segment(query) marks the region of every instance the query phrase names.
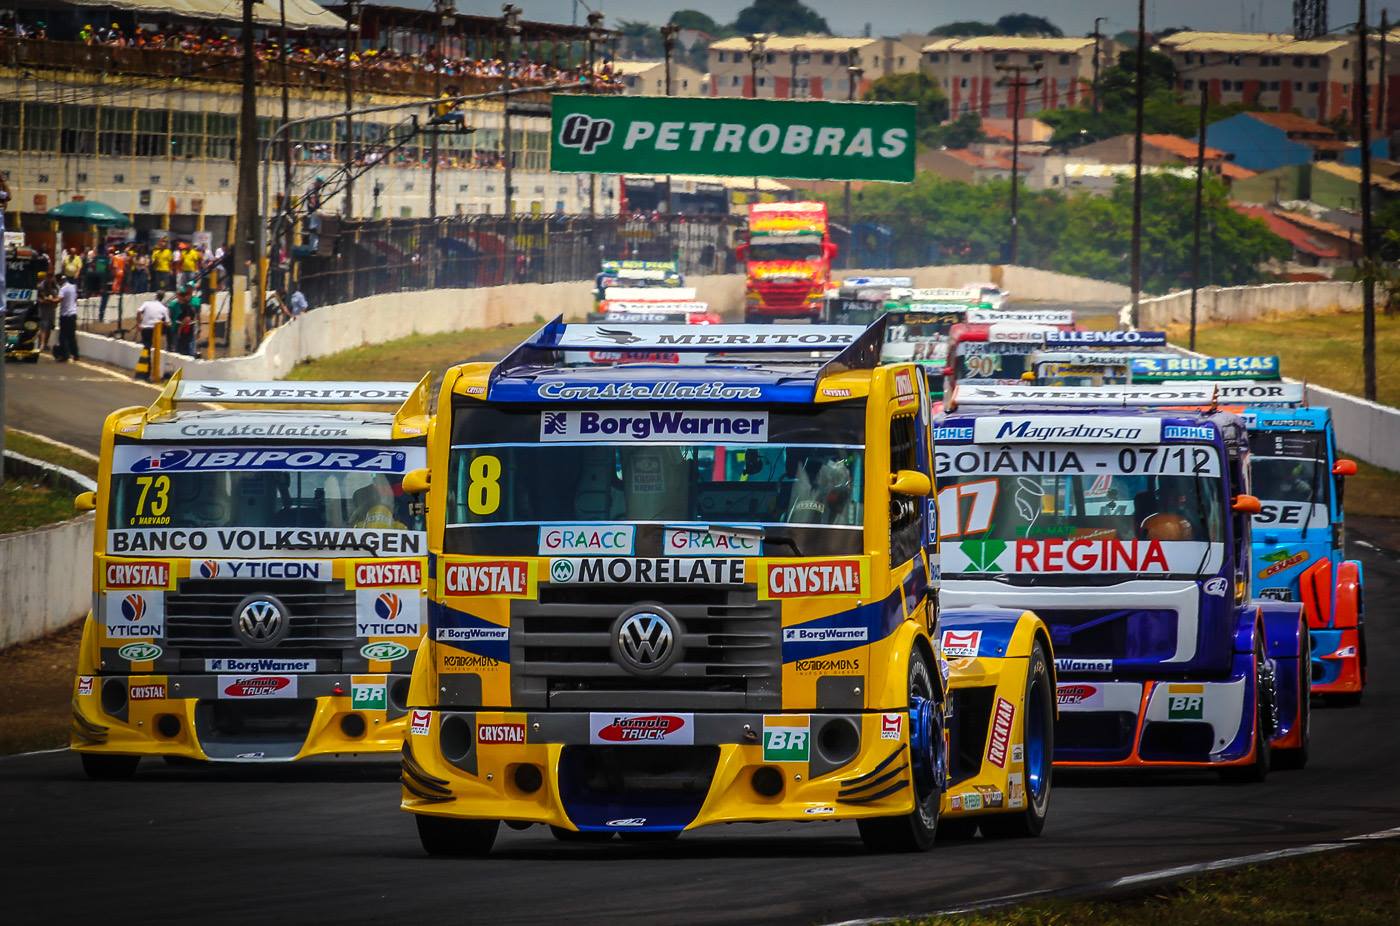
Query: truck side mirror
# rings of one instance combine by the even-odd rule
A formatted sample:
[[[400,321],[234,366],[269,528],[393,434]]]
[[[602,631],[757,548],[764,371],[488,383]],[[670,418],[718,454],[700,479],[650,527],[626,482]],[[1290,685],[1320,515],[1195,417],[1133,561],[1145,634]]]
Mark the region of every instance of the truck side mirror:
[[[1256,496],[1242,494],[1234,496],[1232,507],[1233,512],[1255,515],[1262,513],[1262,507],[1260,501]]]
[[[749,247],[748,243],[740,243],[735,246],[735,255],[737,260],[742,261],[747,261],[748,257]]]
[[[428,492],[430,485],[430,470],[426,468],[419,468],[410,471],[405,474],[402,481],[402,488],[405,493],[415,495],[420,495]]]
[[[1341,477],[1353,476],[1357,474],[1358,468],[1355,461],[1348,459],[1339,459],[1333,466],[1331,471],[1333,475]]]
[[[926,475],[915,470],[900,470],[890,476],[889,484],[890,490],[893,494],[918,497],[929,497],[933,490],[931,479]]]
[[[74,499],[74,510],[81,513],[95,510],[97,502],[95,491],[86,491],[77,495]]]
[[[839,251],[839,247],[835,242],[828,241],[823,244],[823,248],[825,259],[829,262],[835,258]]]

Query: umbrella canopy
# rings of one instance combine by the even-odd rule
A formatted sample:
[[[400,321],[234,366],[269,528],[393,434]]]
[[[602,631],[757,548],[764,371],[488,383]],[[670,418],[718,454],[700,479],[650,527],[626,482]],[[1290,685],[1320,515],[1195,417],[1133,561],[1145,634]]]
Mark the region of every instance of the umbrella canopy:
[[[88,225],[124,227],[131,224],[125,215],[107,204],[96,201],[82,200],[66,202],[47,211],[47,216],[51,218],[80,221]]]

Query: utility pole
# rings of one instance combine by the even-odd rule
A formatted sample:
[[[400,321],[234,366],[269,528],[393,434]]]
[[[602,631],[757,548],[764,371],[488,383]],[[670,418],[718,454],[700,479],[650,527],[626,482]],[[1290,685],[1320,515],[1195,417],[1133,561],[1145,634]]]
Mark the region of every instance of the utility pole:
[[[751,68],[751,78],[749,92],[749,98],[757,98],[757,78],[759,63],[765,56],[767,35],[756,33],[745,37],[749,45],[748,56]],[[759,179],[756,174],[753,179],[753,201],[757,202],[759,197]],[[849,184],[847,184],[848,198],[849,196]]]
[[[1018,214],[1020,118],[1024,89],[1040,85],[1040,78],[1027,79],[1022,76],[1027,70],[1037,74],[1043,66],[1036,65],[996,65],[996,71],[1012,76],[1002,78],[1001,83],[1010,89],[1008,105],[1012,122],[1013,140],[1010,204],[1011,217],[1009,263],[1014,266],[1017,262],[1019,233]]]
[[[505,202],[505,214],[508,219],[513,215],[512,168],[513,157],[510,118],[511,69],[513,62],[514,37],[522,31],[519,22],[521,8],[510,3],[502,4],[502,18],[504,30],[505,50],[503,57],[505,64],[502,76],[503,133]]]
[[[1092,74],[1093,112],[1097,115],[1101,112],[1100,93],[1100,72],[1101,44],[1102,36],[1100,24],[1108,17],[1094,17],[1094,30],[1092,34],[1094,39],[1094,54],[1092,64]]]
[[[1381,12],[1379,31],[1378,91],[1376,127],[1384,139],[1389,137],[1389,124],[1387,108],[1387,43],[1390,26],[1388,18],[1388,9],[1383,8]]]
[[[587,38],[587,54],[590,89],[592,84],[596,50],[596,45],[604,36],[602,25],[604,18],[604,13],[594,11],[589,13],[586,19],[588,29]],[[589,173],[589,217],[596,217],[597,173]]]
[[[852,192],[851,183],[848,179],[844,184],[844,216],[848,237],[846,252],[846,266],[850,268],[854,249],[853,245],[854,239],[852,208]],[[863,68],[858,64],[859,58],[859,52],[857,48],[853,47],[848,50],[848,102],[854,101],[856,87],[863,74]]]
[[[674,23],[668,23],[659,29],[663,41],[664,59],[664,87],[666,96],[670,97],[673,91],[671,63],[677,37],[680,27]],[[666,212],[668,219],[673,213],[673,176],[668,174],[666,178]]]
[[[1203,182],[1205,167],[1206,135],[1206,124],[1208,108],[1208,82],[1201,79],[1199,91],[1198,136],[1194,207],[1192,257],[1192,280],[1190,314],[1189,348],[1194,351],[1196,347],[1198,295],[1200,280],[1201,229],[1203,206]]]
[[[435,22],[435,43],[437,59],[434,63],[434,81],[433,94],[435,98],[442,97],[442,65],[447,56],[444,51],[445,30],[455,23],[455,11],[452,0],[434,0]],[[440,130],[435,128],[430,137],[430,164],[429,219],[437,219],[437,203],[440,136]]]
[[[799,49],[806,47],[799,44],[794,46],[790,52],[790,76],[789,99],[797,99],[798,75]]]
[[[354,154],[353,119],[349,112],[354,108],[354,93],[352,65],[351,59],[357,52],[361,0],[346,0],[346,27],[344,61],[344,83],[346,110],[344,129],[345,135],[344,169],[346,177],[343,194],[343,212],[346,218],[353,218],[354,171],[353,173]]]
[[[1366,0],[1360,0],[1357,23],[1358,51],[1357,107],[1359,127],[1361,183],[1359,192],[1361,212],[1361,257],[1363,296],[1363,348],[1364,392],[1366,400],[1375,401],[1377,396],[1375,339],[1376,333],[1375,302],[1376,265],[1373,251],[1372,206],[1371,121],[1369,117],[1369,96],[1367,83],[1368,63],[1367,7]]]
[[[1146,55],[1145,0],[1138,0],[1138,42],[1136,54],[1134,153],[1134,166],[1131,249],[1130,255],[1132,300],[1130,317],[1131,327],[1137,328],[1139,324],[1142,281],[1141,251],[1142,223],[1142,171],[1144,119]]]
[[[256,233],[257,219],[258,146],[256,104],[256,61],[254,49],[254,31],[253,0],[243,0],[241,46],[241,92],[238,173],[233,241],[234,257],[232,297],[229,318],[229,351],[235,355],[245,353],[247,345],[244,314],[249,282],[248,271],[254,256],[253,238]]]
[[[293,236],[292,219],[293,215],[291,198],[294,181],[293,173],[292,142],[290,135],[285,134],[282,140],[283,166],[282,249],[288,256],[285,274],[287,278],[281,281],[285,292],[291,292],[291,253]],[[287,57],[288,45],[286,26],[286,0],[279,0],[279,60],[281,67],[281,115],[284,128],[290,120],[289,85],[290,81]],[[261,216],[261,221],[267,221],[268,216]],[[210,340],[213,339],[211,318]],[[273,242],[272,246],[277,246],[277,242]]]

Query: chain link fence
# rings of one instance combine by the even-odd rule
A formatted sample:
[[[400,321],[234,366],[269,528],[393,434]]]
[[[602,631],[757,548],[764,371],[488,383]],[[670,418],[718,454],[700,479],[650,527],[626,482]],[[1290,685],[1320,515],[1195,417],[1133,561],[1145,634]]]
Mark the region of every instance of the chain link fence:
[[[510,284],[592,280],[599,271],[601,261],[614,259],[677,260],[682,273],[693,275],[740,272],[734,257],[735,236],[743,221],[729,217],[548,215],[544,216],[467,216],[433,219],[346,220],[321,215],[319,232],[305,237],[299,264],[300,287],[312,306],[333,304],[382,293],[440,288],[469,288]]]

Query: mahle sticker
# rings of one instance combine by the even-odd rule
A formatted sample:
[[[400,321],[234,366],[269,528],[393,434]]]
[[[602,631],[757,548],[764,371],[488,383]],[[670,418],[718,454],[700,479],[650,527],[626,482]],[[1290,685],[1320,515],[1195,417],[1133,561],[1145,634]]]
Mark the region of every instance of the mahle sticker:
[[[794,716],[784,715],[764,716],[763,745],[763,762],[807,762],[810,758],[810,721],[807,715]]]

